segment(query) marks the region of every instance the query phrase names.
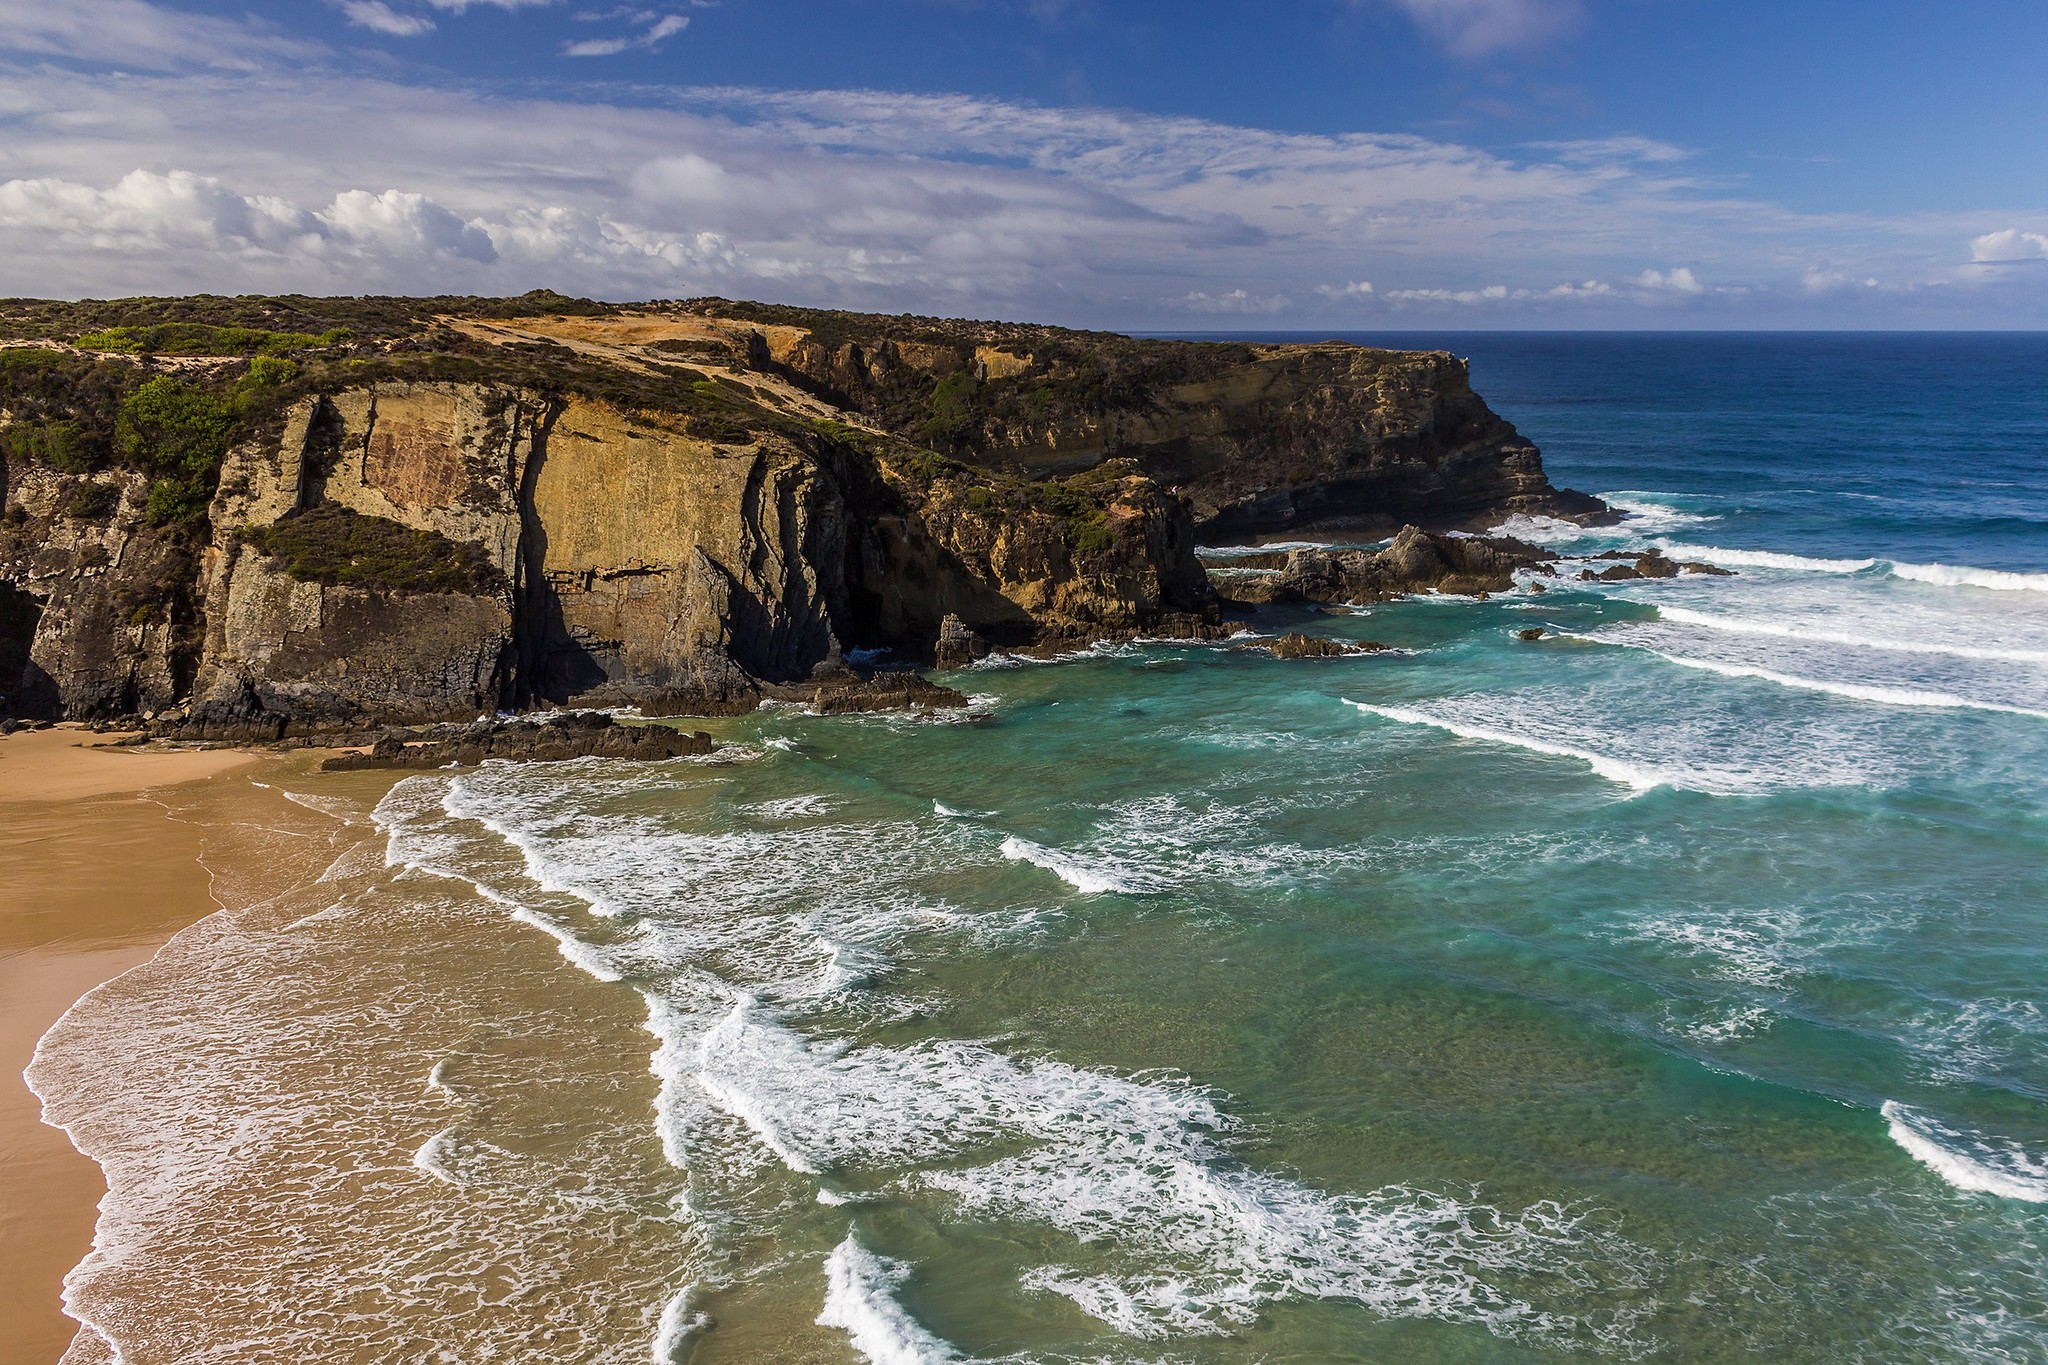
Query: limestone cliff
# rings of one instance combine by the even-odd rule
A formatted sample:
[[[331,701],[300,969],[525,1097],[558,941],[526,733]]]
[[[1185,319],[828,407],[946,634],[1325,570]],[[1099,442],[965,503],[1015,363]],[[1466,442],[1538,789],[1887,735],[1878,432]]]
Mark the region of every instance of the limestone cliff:
[[[1248,348],[1144,341],[1035,328],[812,314],[715,301],[621,309],[547,297],[521,300],[142,300],[102,305],[0,305],[0,712],[94,718],[154,713],[179,733],[256,737],[402,721],[453,720],[551,702],[707,713],[843,686],[848,658],[967,659],[990,646],[1217,628],[1219,603],[1195,554],[1198,528],[1229,536],[1314,521],[1453,520],[1580,506],[1545,482],[1537,454],[1472,393],[1455,359],[1333,346]]]

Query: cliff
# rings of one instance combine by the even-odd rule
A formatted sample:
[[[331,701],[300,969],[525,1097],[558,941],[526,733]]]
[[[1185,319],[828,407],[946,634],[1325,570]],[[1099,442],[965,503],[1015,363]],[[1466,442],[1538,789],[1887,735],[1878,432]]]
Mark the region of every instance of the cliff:
[[[1467,522],[1517,511],[1590,512],[1599,505],[1549,488],[1536,452],[1478,400],[1453,357],[1340,346],[1247,347],[1152,341],[1009,325],[814,313],[714,300],[627,308],[534,295],[520,300],[199,299],[0,304],[0,714],[97,718],[153,714],[178,733],[245,737],[457,718],[540,704],[637,705],[651,712],[721,712],[847,686],[847,656],[959,661],[987,648],[1148,632],[1213,633],[1219,602],[1194,552],[1198,538],[1331,523]]]

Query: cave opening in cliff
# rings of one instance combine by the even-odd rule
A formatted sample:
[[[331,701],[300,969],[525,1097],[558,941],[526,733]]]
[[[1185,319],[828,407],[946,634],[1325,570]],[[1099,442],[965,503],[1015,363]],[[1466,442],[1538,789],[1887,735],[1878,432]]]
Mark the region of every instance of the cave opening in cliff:
[[[0,582],[0,717],[22,716],[26,697],[30,691],[28,675],[32,667],[31,650],[43,609],[41,598],[11,584]]]

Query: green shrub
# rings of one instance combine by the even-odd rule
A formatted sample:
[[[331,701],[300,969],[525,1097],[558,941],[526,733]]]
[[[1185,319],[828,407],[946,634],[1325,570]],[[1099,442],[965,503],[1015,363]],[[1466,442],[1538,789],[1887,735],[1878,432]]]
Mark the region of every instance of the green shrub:
[[[78,422],[65,420],[37,423],[17,423],[0,434],[0,451],[10,461],[39,463],[67,473],[80,474],[91,472],[105,464],[105,450]]]
[[[118,353],[184,356],[278,356],[289,352],[342,344],[352,339],[353,333],[341,327],[318,334],[183,322],[168,322],[141,326],[116,326],[80,334],[75,343],[80,349]]]
[[[146,471],[160,476],[149,492],[147,511],[152,524],[196,526],[204,521],[220,466],[238,428],[236,413],[225,399],[163,375],[145,382],[122,405],[116,427],[116,441],[121,454]]]
[[[243,527],[241,540],[269,557],[282,570],[298,580],[401,593],[456,593],[487,594],[505,590],[505,578],[477,546],[457,543],[435,532],[412,529],[384,518],[360,514],[334,504],[321,504],[264,527]]]

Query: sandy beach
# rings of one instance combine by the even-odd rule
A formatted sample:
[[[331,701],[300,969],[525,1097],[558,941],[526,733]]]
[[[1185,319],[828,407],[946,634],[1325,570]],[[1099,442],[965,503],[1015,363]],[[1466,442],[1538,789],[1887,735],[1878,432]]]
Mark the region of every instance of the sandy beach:
[[[245,783],[261,756],[233,751],[163,752],[106,746],[113,737],[70,726],[0,737],[0,1365],[47,1365],[62,1355],[77,1326],[60,1311],[62,1277],[90,1248],[96,1206],[105,1189],[99,1169],[39,1119],[40,1105],[21,1078],[39,1038],[81,994],[145,960],[176,931],[214,911],[208,873],[198,860],[200,830],[145,793],[195,782]]]

